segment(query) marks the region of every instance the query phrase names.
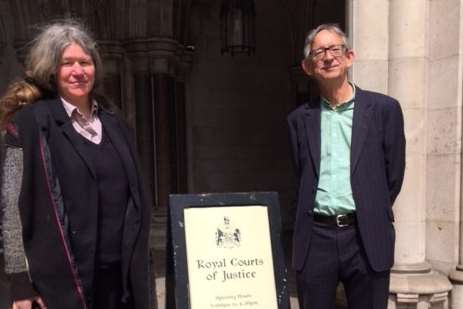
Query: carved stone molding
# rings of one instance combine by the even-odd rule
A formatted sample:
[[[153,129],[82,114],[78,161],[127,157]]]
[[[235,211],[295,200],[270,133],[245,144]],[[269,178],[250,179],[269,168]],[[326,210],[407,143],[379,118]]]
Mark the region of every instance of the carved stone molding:
[[[172,76],[176,76],[178,70],[182,63],[182,59],[184,52],[184,47],[175,40],[167,38],[159,38],[139,39],[124,43],[124,47],[132,61],[134,61],[136,71],[143,71],[147,70],[146,63],[148,60],[149,70],[152,73],[166,73]]]
[[[186,77],[190,71],[192,67],[193,63],[194,48],[191,46],[183,47],[183,46],[177,50],[177,57],[179,60],[179,65],[177,66],[178,70],[176,76],[177,74],[177,80],[180,81],[184,82]]]
[[[117,59],[121,59],[122,58],[125,51],[120,41],[116,40],[99,40],[98,43],[98,48],[102,57],[105,58]]]
[[[449,276],[450,280],[453,285],[452,295],[451,300],[451,308],[463,308],[463,265],[457,265],[456,269],[452,272],[451,272]]]
[[[426,263],[414,264],[399,266],[395,265],[391,273],[390,292],[388,309],[395,309],[407,308],[414,309],[449,309],[449,304],[448,299],[450,291],[452,290],[452,285],[447,277],[435,271],[431,270],[430,265]]]

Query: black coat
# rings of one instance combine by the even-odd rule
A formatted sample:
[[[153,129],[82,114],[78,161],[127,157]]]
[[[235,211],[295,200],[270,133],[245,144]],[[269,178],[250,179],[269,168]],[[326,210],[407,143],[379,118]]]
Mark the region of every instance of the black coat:
[[[43,299],[48,308],[53,309],[87,308],[91,302],[97,234],[98,189],[95,171],[82,143],[82,139],[75,130],[59,99],[55,98],[38,102],[25,107],[17,113],[7,131],[6,143],[22,147],[24,160],[23,182],[19,199],[19,208],[23,231],[24,248],[29,264],[29,271],[34,288]],[[130,187],[130,196],[126,211],[122,243],[122,266],[125,297],[130,298],[136,309],[149,308],[149,288],[148,247],[150,220],[150,200],[143,186],[133,139],[126,124],[114,113],[107,109],[99,108],[99,116],[105,132],[119,154],[123,163]]]
[[[351,185],[356,208],[356,215],[360,234],[371,268],[376,271],[386,271],[393,265],[394,255],[395,231],[392,223],[394,219],[392,206],[401,188],[405,166],[405,141],[402,112],[399,103],[392,98],[384,95],[363,90],[357,87],[355,101],[352,132],[350,165],[351,171]],[[299,107],[288,116],[290,138],[292,146],[293,157],[299,182],[296,217],[293,240],[293,266],[297,271],[302,269],[309,249],[313,222],[313,212],[319,175],[321,135],[320,128],[320,99],[318,98]]]

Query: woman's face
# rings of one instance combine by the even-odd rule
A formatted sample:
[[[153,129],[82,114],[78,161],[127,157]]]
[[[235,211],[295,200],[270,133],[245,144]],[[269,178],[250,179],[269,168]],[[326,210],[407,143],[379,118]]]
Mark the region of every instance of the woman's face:
[[[61,60],[57,72],[57,84],[58,94],[70,103],[76,105],[89,104],[89,95],[94,86],[95,78],[95,67],[91,56],[84,51],[81,46],[75,43],[72,43],[65,48],[61,56]]]

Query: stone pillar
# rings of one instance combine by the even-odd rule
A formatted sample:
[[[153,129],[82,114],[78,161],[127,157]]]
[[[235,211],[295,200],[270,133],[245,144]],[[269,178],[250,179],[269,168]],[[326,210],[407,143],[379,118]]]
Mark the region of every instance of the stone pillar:
[[[132,60],[132,69],[134,77],[134,95],[136,103],[136,116],[138,144],[144,166],[145,171],[149,177],[149,184],[152,191],[155,205],[153,209],[151,240],[151,253],[155,260],[154,267],[156,274],[157,297],[160,301],[158,308],[175,308],[174,294],[169,294],[174,290],[172,256],[169,251],[170,247],[168,228],[168,203],[169,194],[187,191],[186,159],[185,120],[185,94],[184,71],[191,59],[179,44],[174,40],[166,38],[151,38],[131,42],[126,44],[126,48]]]
[[[443,176],[438,180],[448,184],[449,190],[445,197],[448,204],[444,212],[448,217],[436,216],[436,223],[445,233],[447,245],[446,258],[452,262],[455,257],[457,265],[450,273],[450,279],[453,285],[451,296],[451,309],[463,308],[463,191],[461,157],[462,153],[462,103],[461,99],[463,95],[463,33],[462,28],[463,2],[455,0],[446,0],[431,4],[433,28],[435,41],[431,54],[431,58],[434,68],[432,77],[434,84],[430,91],[435,92],[435,119],[442,119],[435,122],[438,132],[445,128],[450,139],[441,140],[446,147],[439,147],[441,151],[435,154],[436,162],[436,170],[443,170],[442,175],[447,174],[447,180]],[[432,258],[442,260],[442,252],[445,246],[442,240],[436,239],[439,246]],[[450,27],[460,30],[459,31],[445,32]],[[440,162],[444,157],[448,163]]]
[[[158,188],[159,192],[158,201],[161,207],[157,208],[153,220],[153,229],[158,238],[165,246],[166,265],[165,270],[165,280],[158,280],[165,285],[165,308],[175,308],[175,296],[173,255],[171,251],[170,222],[168,207],[168,197],[170,193],[187,193],[187,180],[186,117],[185,77],[192,63],[191,53],[172,40],[172,48],[167,55],[165,49],[152,54],[154,71],[153,80],[154,103],[157,152],[157,166]],[[167,238],[167,246],[165,244]]]
[[[99,47],[100,53],[104,63],[104,75],[103,84],[98,86],[102,88],[104,94],[110,99],[112,103],[116,105],[122,112],[125,115],[129,114],[127,108],[129,104],[125,98],[124,91],[125,93],[124,81],[123,76],[125,76],[125,71],[123,55],[124,51],[119,41],[99,41]]]
[[[356,54],[355,64],[351,70],[351,79],[358,85],[366,89],[386,93],[388,89],[388,54],[389,34],[388,30],[389,22],[389,0],[351,0],[347,2],[347,11],[348,17],[347,28],[350,44]]]
[[[168,206],[168,195],[175,192],[175,171],[176,167],[172,162],[175,156],[175,130],[173,114],[175,96],[174,95],[174,77],[168,73],[168,60],[163,58],[152,59],[155,68],[162,67],[162,70],[157,70],[152,73],[152,88],[154,111],[154,115],[155,145],[156,159],[155,168],[157,191],[156,197],[158,210],[164,213]]]
[[[189,169],[188,165],[189,151],[187,142],[189,137],[187,122],[188,122],[187,116],[189,111],[188,107],[187,92],[187,79],[191,70],[193,59],[193,49],[190,47],[186,47],[178,49],[178,55],[179,63],[176,76],[175,93],[175,99],[177,127],[177,154],[176,159],[178,167],[177,170],[177,187],[178,193],[187,193],[189,186]]]
[[[407,165],[403,187],[394,207],[396,218],[396,245],[395,264],[392,270],[391,277],[389,308],[415,308],[419,309],[438,308],[448,308],[447,295],[451,287],[447,278],[432,270],[426,259],[426,150],[428,88],[428,33],[427,29],[429,2],[420,0],[391,0],[389,10],[389,47],[388,94],[398,99],[401,103],[404,112],[407,141]]]
[[[146,53],[131,51],[131,48],[126,46],[130,60],[131,78],[128,82],[133,85],[132,89],[135,108],[135,117],[137,145],[145,178],[147,183],[147,187],[153,196],[155,195],[155,185],[154,164],[155,160],[154,153],[154,141],[152,125],[153,123],[153,108],[150,73],[149,66],[149,59]],[[157,201],[153,200],[155,206]]]
[[[172,111],[174,107],[174,80],[169,67],[169,60],[164,57],[152,58],[152,86],[154,114],[153,119],[153,127],[155,131],[155,154],[156,158],[155,167],[156,183],[157,197],[156,195],[157,205],[153,217],[152,242],[159,258],[163,258],[166,262],[166,266],[164,270],[164,279],[158,278],[157,281],[164,286],[164,292],[165,308],[174,308],[174,295],[170,293],[174,288],[174,281],[173,264],[171,251],[170,230],[168,207],[168,195],[175,192],[175,187],[172,185],[175,180],[175,165],[172,164],[174,158],[175,148],[173,144],[175,141],[175,126],[173,126]]]
[[[425,259],[425,199],[426,173],[425,169],[426,159],[426,123],[422,122],[426,118],[427,96],[427,63],[426,58],[427,54],[426,45],[427,34],[426,30],[427,8],[426,2],[415,0],[406,1],[392,0],[390,4],[390,40],[389,81],[388,94],[398,99],[401,103],[405,119],[407,142],[407,164],[405,178],[401,193],[395,206],[397,238],[395,261],[398,268],[402,265],[422,265],[414,267],[423,271],[429,269],[429,265],[424,265]]]
[[[170,171],[170,141],[169,110],[174,99],[173,75],[175,64],[175,54],[178,44],[173,40],[165,38],[149,38],[129,42],[124,45],[131,60],[131,69],[133,76],[136,120],[137,140],[142,161],[148,180],[148,184],[154,199],[155,211],[166,208],[171,187],[172,179]]]
[[[453,287],[451,301],[451,308],[455,309],[459,308],[463,308],[463,260],[462,262],[463,257],[460,255],[459,261],[459,265],[457,265],[455,270],[451,272],[450,277],[451,283],[452,281]],[[460,248],[463,246],[461,238],[463,235],[460,235]],[[460,223],[461,225],[461,220]]]
[[[149,60],[146,53],[131,50],[130,46],[126,46],[130,58],[129,65],[131,78],[126,79],[127,84],[132,84],[133,96],[132,94],[135,114],[133,118],[135,123],[136,139],[138,151],[140,157],[143,175],[146,181],[146,187],[153,195],[155,191],[154,178],[154,164],[155,160],[154,155],[154,140],[152,127],[153,121],[153,109],[151,87],[151,82],[149,68]],[[156,262],[154,244],[156,243],[150,238],[150,260],[151,272],[150,276],[152,287],[151,296],[152,302],[150,306],[151,309],[159,308],[158,300],[159,300],[158,294],[162,287],[158,283],[156,279],[156,266],[160,262]],[[153,210],[156,205],[154,200]]]
[[[0,63],[1,65],[4,53],[5,47],[6,49],[7,41],[6,30],[4,18],[1,14],[0,17]]]
[[[162,38],[150,38],[132,41],[125,44],[125,48],[128,52],[131,61],[130,65],[133,77],[133,89],[135,101],[136,127],[138,147],[142,162],[143,170],[148,181],[148,186],[152,193],[154,203],[152,221],[150,245],[150,253],[152,261],[152,283],[156,288],[153,292],[153,299],[157,299],[159,303],[151,305],[156,308],[162,308],[166,307],[165,287],[166,239],[168,196],[170,192],[172,178],[170,157],[171,153],[171,130],[169,124],[169,110],[173,104],[173,71],[172,67],[175,62],[175,52],[178,44],[173,40]]]

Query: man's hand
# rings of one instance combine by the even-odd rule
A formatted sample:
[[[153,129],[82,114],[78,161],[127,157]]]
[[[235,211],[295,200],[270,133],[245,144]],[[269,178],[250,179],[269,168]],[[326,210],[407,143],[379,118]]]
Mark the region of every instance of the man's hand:
[[[43,301],[40,297],[37,297],[29,299],[14,301],[12,307],[12,309],[30,309],[34,308],[32,307],[33,303],[37,304],[40,309],[46,309],[46,307]]]

